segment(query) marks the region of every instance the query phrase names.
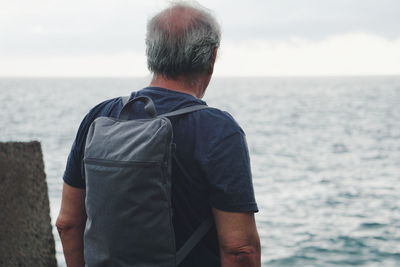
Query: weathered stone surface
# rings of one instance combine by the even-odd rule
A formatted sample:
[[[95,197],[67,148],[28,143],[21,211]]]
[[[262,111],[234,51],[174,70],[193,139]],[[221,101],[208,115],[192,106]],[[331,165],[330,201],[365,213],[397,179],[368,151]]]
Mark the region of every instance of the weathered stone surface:
[[[40,143],[38,142],[31,142],[27,143],[0,143],[0,266],[5,266],[9,267],[18,266],[57,266],[55,255],[55,247],[51,224],[49,205],[47,184],[45,178],[44,167]]]

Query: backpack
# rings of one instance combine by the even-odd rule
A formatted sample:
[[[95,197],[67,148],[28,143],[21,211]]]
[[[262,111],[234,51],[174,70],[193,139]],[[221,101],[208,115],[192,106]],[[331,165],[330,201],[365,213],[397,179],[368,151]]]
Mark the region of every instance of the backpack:
[[[171,163],[174,157],[174,148],[172,126],[168,117],[181,115],[207,108],[206,104],[191,106],[158,116],[153,102],[148,96],[133,97],[128,103],[129,97],[122,97],[123,107],[118,118],[104,117],[99,117],[94,120],[89,128],[84,151],[84,166],[86,186],[86,197],[85,202],[87,217],[84,235],[84,254],[86,265],[90,267],[111,266],[123,267],[127,266],[144,267],[174,267],[179,265],[185,257],[203,237],[211,227],[213,223],[212,217],[204,220],[178,252],[176,251],[174,230],[172,224],[171,185]],[[138,101],[143,102],[145,111],[150,118],[129,120],[130,107]]]

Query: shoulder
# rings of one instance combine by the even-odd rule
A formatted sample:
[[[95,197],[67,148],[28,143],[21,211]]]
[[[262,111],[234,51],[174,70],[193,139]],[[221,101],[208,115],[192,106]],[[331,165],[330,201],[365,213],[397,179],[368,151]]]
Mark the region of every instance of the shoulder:
[[[116,117],[122,107],[121,100],[120,96],[115,98],[109,99],[101,102],[91,108],[85,116],[81,124],[81,126],[85,125],[86,124],[90,124],[98,117],[106,116],[107,117]]]
[[[75,146],[74,148],[80,150],[78,151],[83,151],[83,148],[88,130],[92,122],[97,118],[103,116],[117,116],[121,108],[122,108],[120,96],[116,98],[108,99],[96,105],[92,108],[89,111],[82,120],[78,129],[75,141]]]
[[[99,103],[89,110],[88,115],[91,116],[95,116],[93,117],[104,116],[112,116],[115,112],[117,107],[121,107],[118,110],[123,107],[122,106],[121,101],[121,97],[117,97],[115,98],[109,99]]]
[[[202,125],[206,125],[206,129],[220,129],[224,131],[224,135],[230,135],[236,133],[243,133],[243,130],[231,114],[225,111],[213,107],[209,107],[198,112],[198,118],[203,121]]]
[[[186,128],[185,133],[189,129],[193,131],[193,137],[198,148],[199,158],[205,160],[211,157],[216,149],[220,149],[224,150],[228,147],[235,147],[239,145],[237,141],[245,138],[245,135],[242,129],[233,117],[232,115],[225,111],[215,108],[210,107],[210,108],[205,109],[194,112],[192,116],[187,116],[188,124],[185,124]],[[203,154],[207,155],[205,158]]]

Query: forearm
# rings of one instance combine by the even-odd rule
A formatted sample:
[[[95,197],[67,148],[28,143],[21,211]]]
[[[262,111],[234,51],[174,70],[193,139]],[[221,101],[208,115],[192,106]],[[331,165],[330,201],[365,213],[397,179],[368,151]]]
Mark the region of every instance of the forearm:
[[[74,226],[76,227],[62,228],[58,228],[59,233],[63,248],[64,254],[65,259],[68,267],[82,267],[86,264],[84,263],[83,246],[83,238],[84,226]]]
[[[260,267],[261,265],[260,249],[259,246],[249,246],[247,247],[238,248],[233,250],[221,251],[221,267]]]

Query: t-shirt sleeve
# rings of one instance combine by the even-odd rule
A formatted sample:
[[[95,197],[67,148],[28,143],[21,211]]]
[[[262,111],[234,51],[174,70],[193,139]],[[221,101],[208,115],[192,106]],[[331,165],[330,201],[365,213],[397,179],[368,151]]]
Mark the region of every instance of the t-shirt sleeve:
[[[211,205],[216,208],[221,210],[233,212],[258,212],[258,209],[255,198],[251,172],[249,154],[244,132],[242,131],[235,131],[235,132],[223,138],[212,149],[208,156],[205,168],[206,177],[209,187],[209,194]]]
[[[89,113],[82,121],[80,125],[78,130],[70,152],[68,157],[65,171],[63,177],[64,182],[69,185],[73,187],[80,188],[85,188],[85,181],[83,175],[83,155],[86,137],[91,121],[90,115]]]
[[[71,150],[67,160],[67,163],[65,171],[63,177],[64,182],[69,185],[73,187],[80,188],[85,188],[85,183],[84,179],[82,175],[81,158],[76,148],[75,141],[74,143]]]

